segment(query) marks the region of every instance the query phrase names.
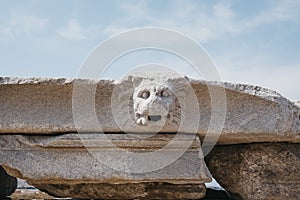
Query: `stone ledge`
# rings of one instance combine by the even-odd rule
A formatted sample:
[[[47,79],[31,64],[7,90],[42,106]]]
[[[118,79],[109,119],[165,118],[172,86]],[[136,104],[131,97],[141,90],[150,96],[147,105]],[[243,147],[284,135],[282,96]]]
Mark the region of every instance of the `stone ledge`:
[[[86,132],[103,132],[118,133],[122,131],[115,121],[111,109],[111,101],[110,97],[115,86],[126,85],[128,81],[140,80],[145,78],[137,77],[133,77],[119,81],[112,81],[104,80],[98,81],[94,80],[74,79],[13,78],[4,77],[0,79],[0,88],[2,95],[0,106],[2,113],[0,117],[0,134],[12,133],[31,134],[40,134],[51,135],[59,133]],[[241,84],[236,84],[212,82],[207,82],[199,80],[191,80],[190,83],[198,99],[200,111],[200,119],[198,131],[197,132],[203,139],[207,131],[210,120],[211,112],[211,98],[208,88],[217,91],[224,88],[226,95],[226,120],[218,142],[221,144],[229,144],[259,142],[289,142],[300,143],[300,108],[293,103],[273,91],[259,87]],[[95,108],[97,117],[101,125],[101,130],[96,127],[88,125],[89,116],[86,116],[87,126],[81,127],[75,127],[72,111],[72,97],[73,87],[76,82],[88,88],[97,83],[97,88],[95,96],[96,103]],[[161,130],[161,132],[172,133],[178,130],[170,126]],[[175,82],[180,81],[178,77],[172,78],[168,78]]]

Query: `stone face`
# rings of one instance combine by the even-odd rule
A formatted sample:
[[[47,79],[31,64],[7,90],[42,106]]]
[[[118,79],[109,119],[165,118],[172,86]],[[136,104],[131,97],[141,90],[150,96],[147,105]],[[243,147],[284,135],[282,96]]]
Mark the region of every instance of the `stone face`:
[[[211,153],[206,158],[206,162],[212,174],[220,184],[223,187],[236,199],[288,199],[295,200],[299,199],[300,185],[300,144],[278,143],[260,143],[256,144],[227,145],[215,147]]]
[[[134,93],[134,88],[146,80],[156,80],[150,76],[145,77],[141,76],[134,77],[130,76],[119,81],[101,81],[66,79],[30,79],[0,78],[0,85],[1,97],[0,108],[3,113],[0,117],[0,133],[45,134],[72,132],[80,131],[85,132],[111,132],[129,131],[145,132],[148,130],[133,129],[129,127],[135,126],[134,113],[130,113],[131,107],[127,109],[129,113],[125,113],[127,117],[122,118],[127,120],[128,129],[122,130],[112,111],[116,106],[112,106],[112,103],[119,104],[126,102],[130,103],[130,99]],[[181,82],[185,86],[189,82],[195,93],[199,105],[200,117],[197,133],[203,139],[209,128],[209,123],[212,122],[212,134],[214,134],[214,124],[226,117],[219,140],[219,144],[229,144],[259,142],[278,142],[282,141],[299,142],[300,124],[300,110],[298,106],[273,91],[255,86],[235,84],[189,80],[183,77],[165,77],[165,81],[173,85],[178,84],[177,88],[181,88]],[[83,107],[83,113],[72,113],[72,93],[74,102],[74,95],[80,98],[79,105],[90,105],[90,99],[95,98],[95,107]],[[168,133],[177,131],[178,127],[171,123],[159,131]],[[78,116],[83,121],[75,127],[74,117]],[[93,116],[94,112],[99,124],[92,124]],[[183,94],[185,102],[192,102],[188,95]],[[217,118],[211,122],[211,113],[217,113]],[[196,120],[186,114],[186,120],[192,122]],[[224,91],[226,95],[225,103],[221,97]],[[114,102],[111,97],[115,94],[119,96],[113,96]],[[189,133],[188,129],[182,131]],[[180,111],[185,111],[183,106]],[[221,111],[226,111],[226,116]],[[115,109],[115,113],[121,112]]]
[[[161,123],[165,123],[174,125],[179,126],[180,120],[180,106],[178,101],[176,101],[175,91],[173,91],[174,85],[164,80],[156,81],[152,81],[147,80],[143,81],[136,87],[132,96],[132,105],[135,119],[137,124],[144,126],[150,126],[152,121],[158,121]]]

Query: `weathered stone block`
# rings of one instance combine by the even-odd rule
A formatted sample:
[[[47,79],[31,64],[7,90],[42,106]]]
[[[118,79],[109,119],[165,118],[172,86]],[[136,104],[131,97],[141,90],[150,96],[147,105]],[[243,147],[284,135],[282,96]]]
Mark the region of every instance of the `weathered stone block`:
[[[61,197],[71,196],[74,198],[80,198],[89,199],[97,197],[101,197],[101,199],[171,199],[200,199],[204,197],[206,189],[203,184],[175,184],[165,183],[149,182],[147,183],[126,183],[118,184],[110,183],[112,184],[102,183],[94,183],[72,184],[47,184],[45,185],[37,184],[36,187],[54,196]]]
[[[169,198],[202,198],[205,194],[204,182],[210,182],[210,174],[205,165],[200,147],[200,140],[205,141],[203,145],[204,149],[208,146],[227,144],[229,146],[217,146],[207,159],[210,169],[219,182],[236,198],[245,199],[295,199],[300,190],[299,177],[300,110],[299,103],[293,103],[273,91],[256,86],[191,80],[183,76],[157,73],[159,74],[134,74],[117,81],[99,80],[23,78],[0,78],[1,108],[0,123],[0,164],[12,175],[25,179],[30,183],[53,195],[95,198]],[[151,157],[146,156],[138,162],[134,160],[131,153],[145,153],[154,152],[162,149],[163,154],[151,162],[147,162]],[[139,173],[139,168],[165,165],[170,157],[176,157],[177,152],[185,152],[173,162],[160,169]],[[163,148],[173,139],[176,132],[187,137],[178,140],[168,149]],[[158,133],[163,133],[144,139],[149,134]],[[115,147],[129,153],[120,154]],[[74,191],[83,188],[80,192]],[[111,168],[110,164],[116,168]]]
[[[118,132],[122,131],[115,120],[112,112],[111,97],[115,88],[124,88],[134,93],[133,83],[138,84],[145,80],[153,80],[155,77],[139,75],[139,76],[126,78],[120,81],[106,81],[67,79],[46,79],[30,78],[26,79],[18,78],[0,78],[0,84],[1,98],[0,107],[2,114],[0,117],[0,133],[45,134],[49,134],[80,131],[85,132]],[[202,139],[207,132],[211,118],[212,110],[212,102],[219,107],[224,107],[226,114],[225,124],[222,129],[219,140],[219,144],[230,144],[260,142],[289,142],[300,143],[300,123],[300,108],[274,91],[255,86],[236,84],[200,81],[201,80],[188,80],[193,88],[198,101],[200,113],[200,119],[197,132]],[[96,85],[95,96],[95,109],[96,115],[101,126],[101,130],[96,126],[90,124],[91,116],[87,114],[82,113],[82,119],[85,120],[81,127],[75,127],[72,110],[72,100],[73,88],[75,84],[80,85],[82,93],[82,105],[93,97],[92,88]],[[177,131],[177,126],[165,126],[160,132],[172,133]],[[164,79],[175,84],[181,81],[184,77],[169,77]],[[226,103],[218,95],[225,91],[226,97]],[[219,113],[221,122],[225,113]],[[134,120],[127,122],[134,124]],[[120,98],[121,103],[124,99]],[[188,98],[186,103],[189,103]]]
[[[143,173],[134,173],[135,166],[139,166],[150,165],[146,160],[142,163],[133,163],[131,158],[126,155],[108,154],[113,156],[111,162],[117,160],[124,169],[132,169],[133,171],[124,171],[110,168],[97,157],[100,154],[104,154],[108,151],[114,153],[115,149],[108,145],[106,137],[102,134],[90,134],[86,133],[80,137],[78,134],[71,134],[52,136],[33,136],[11,135],[0,135],[0,162],[9,173],[17,177],[27,180],[29,184],[46,191],[53,195],[68,197],[109,198],[111,191],[115,198],[127,198],[128,195],[133,198],[137,198],[144,195],[158,199],[164,199],[168,194],[171,199],[177,196],[181,198],[189,192],[181,194],[182,189],[175,189],[179,192],[170,193],[171,190],[181,186],[189,191],[194,191],[186,198],[199,198],[205,196],[205,189],[203,183],[211,181],[210,174],[207,169],[203,159],[199,154],[200,150],[200,143],[199,139],[186,134],[186,140],[192,140],[192,145],[180,157],[170,164],[156,170]],[[163,148],[175,135],[159,134],[143,140],[137,138],[126,134],[113,134],[108,137],[117,147],[129,152],[140,153],[147,153]],[[182,146],[186,145],[184,140],[177,142],[174,146],[162,152],[162,155],[171,156],[180,150]],[[157,157],[155,162],[163,164],[167,157]],[[80,193],[75,193],[75,188],[83,188]],[[116,193],[118,189],[124,189],[124,192]],[[58,188],[64,188],[63,192]],[[139,190],[135,194],[134,189]]]
[[[299,199],[300,185],[300,144],[280,143],[258,143],[256,144],[225,145],[223,146],[216,146],[206,159],[207,164],[214,178],[236,199],[246,199],[250,200],[255,199],[273,199],[279,200],[286,199],[295,200]]]

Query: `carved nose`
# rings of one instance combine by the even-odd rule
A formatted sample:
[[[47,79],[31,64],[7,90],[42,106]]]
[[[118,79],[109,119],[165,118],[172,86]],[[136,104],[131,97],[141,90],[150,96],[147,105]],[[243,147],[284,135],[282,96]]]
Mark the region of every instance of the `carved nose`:
[[[149,121],[154,121],[155,122],[161,120],[161,115],[149,115],[148,118]]]

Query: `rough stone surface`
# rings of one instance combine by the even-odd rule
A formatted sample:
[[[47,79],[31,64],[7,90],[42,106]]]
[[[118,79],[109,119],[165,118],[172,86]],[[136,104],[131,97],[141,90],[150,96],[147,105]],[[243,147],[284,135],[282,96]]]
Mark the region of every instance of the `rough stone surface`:
[[[106,184],[93,183],[83,184],[58,184],[36,185],[39,189],[48,193],[51,195],[59,197],[66,197],[71,196],[74,198],[81,198],[88,199],[97,197],[101,197],[103,199],[200,199],[204,197],[206,189],[203,184],[181,184],[179,185],[167,183],[161,183],[151,182],[149,183],[140,183]]]
[[[58,198],[51,196],[44,192],[39,191],[41,190],[35,189],[27,189],[21,188],[23,189],[18,189],[8,198],[2,200],[33,200],[31,199],[40,200],[75,200],[71,198]]]
[[[300,101],[295,101],[297,102],[294,102],[296,106],[298,106],[300,109]]]
[[[26,79],[10,78],[0,78],[0,87],[1,97],[0,108],[3,114],[0,117],[0,133],[45,134],[62,133],[79,131],[86,132],[113,132],[128,131],[120,129],[119,122],[115,120],[112,110],[112,103],[111,96],[116,93],[119,95],[115,103],[129,102],[134,92],[134,88],[140,85],[145,80],[155,80],[152,76],[141,76],[132,77],[130,76],[119,81],[109,81],[103,80],[99,81],[87,80],[65,79],[44,79],[30,78]],[[200,111],[200,118],[198,132],[202,139],[207,132],[211,118],[211,113],[215,111],[211,106],[213,102],[220,107],[226,106],[226,118],[219,141],[220,144],[250,143],[253,142],[281,142],[286,141],[299,143],[300,139],[300,118],[299,120],[300,110],[298,106],[273,91],[256,86],[213,82],[208,82],[197,80],[189,80],[183,77],[172,77],[164,79],[169,84],[181,88],[180,83],[186,84],[186,79],[190,83],[197,97]],[[86,108],[84,113],[80,113],[82,121],[79,126],[75,127],[72,110],[72,96],[75,87],[77,88],[76,93],[81,100],[81,105],[89,105],[90,99],[95,97],[95,106],[92,110]],[[160,132],[175,132],[179,129],[171,123],[163,128]],[[95,112],[101,127],[91,123],[91,113]],[[128,124],[134,126],[135,122],[134,117],[134,113],[127,113]],[[223,88],[226,95],[226,102],[218,100],[219,94],[222,94]],[[187,115],[187,120],[193,121],[193,119],[189,119]],[[188,98],[184,101],[189,102]],[[224,116],[219,113],[221,118]],[[127,95],[130,90],[131,94]]]
[[[221,146],[215,147],[206,159],[207,164],[212,174],[224,189],[230,192],[231,196],[235,199],[275,199],[279,200],[286,199],[295,200],[299,199],[300,185],[300,144],[278,143],[259,143],[257,144],[248,144]]]
[[[205,193],[204,183],[211,181],[211,176],[205,165],[200,147],[200,140],[204,141],[204,150],[218,140],[218,145],[207,158],[208,164],[217,181],[237,199],[297,199],[300,188],[300,166],[299,157],[300,129],[300,109],[299,102],[291,102],[274,91],[256,86],[195,80],[179,75],[157,73],[155,74],[134,74],[117,81],[103,80],[23,78],[0,78],[0,92],[1,96],[0,107],[0,163],[9,174],[26,180],[31,184],[53,195],[64,197],[69,196],[81,198],[115,198],[192,199],[204,197]],[[176,161],[162,168],[144,173],[131,172],[145,166],[150,167],[166,164],[169,157],[175,157],[180,152],[185,152]],[[140,153],[144,155],[161,150],[163,154],[150,163],[146,161],[152,157],[144,157],[137,163],[131,153]],[[120,155],[115,147],[126,152]],[[111,163],[116,169],[109,168]],[[185,136],[178,139],[177,135]]]
[[[190,135],[186,135],[187,140],[194,138],[191,145],[184,154],[172,163],[163,168],[153,171],[145,173],[138,173],[114,170],[110,168],[96,158],[100,154],[106,153],[106,151],[114,152],[102,134],[90,134],[86,133],[80,137],[76,134],[48,136],[0,135],[0,162],[9,173],[15,176],[26,180],[30,184],[46,191],[54,195],[62,196],[63,194],[73,195],[72,197],[85,197],[84,193],[91,198],[107,198],[107,196],[92,196],[103,194],[117,189],[113,184],[123,184],[122,189],[127,187],[128,195],[132,190],[132,182],[148,191],[150,196],[161,195],[167,195],[170,187],[162,188],[150,192],[153,182],[175,184],[174,186],[190,188],[195,191],[195,198],[201,196],[205,196],[205,190],[200,189],[204,187],[204,182],[210,182],[211,178],[203,159],[199,155],[200,140]],[[130,152],[141,153],[153,152],[165,146],[175,135],[161,134],[153,136],[148,139],[139,139],[123,134],[116,134],[110,135],[105,135],[118,147]],[[121,166],[134,169],[137,165],[147,165],[147,163],[132,163],[132,159],[125,154],[124,157],[114,153],[111,162],[115,162]],[[162,152],[166,157],[156,157],[156,163],[162,162],[175,153],[184,145],[186,145],[184,140],[177,142],[174,146]],[[84,190],[76,194],[73,190],[81,187],[94,189],[88,190]],[[51,188],[55,188],[65,187],[64,193],[59,193],[59,191],[52,191]],[[99,191],[99,184],[103,186],[107,184],[107,189]],[[123,196],[121,192],[118,197]],[[170,197],[175,198],[171,193]],[[199,191],[196,187],[200,187]],[[66,187],[68,184],[70,188]]]

